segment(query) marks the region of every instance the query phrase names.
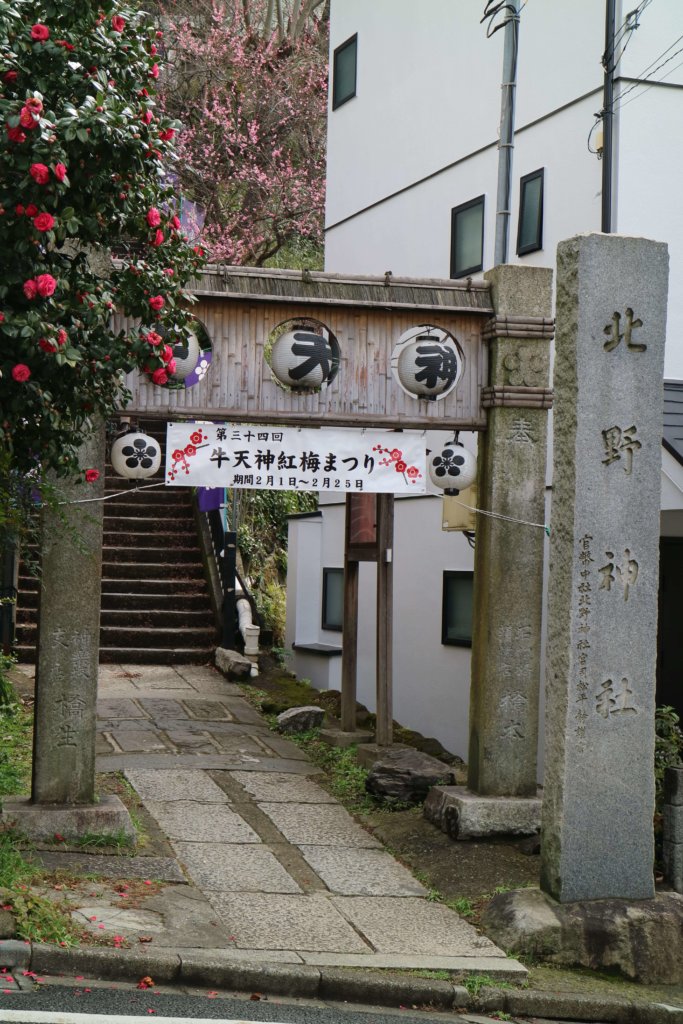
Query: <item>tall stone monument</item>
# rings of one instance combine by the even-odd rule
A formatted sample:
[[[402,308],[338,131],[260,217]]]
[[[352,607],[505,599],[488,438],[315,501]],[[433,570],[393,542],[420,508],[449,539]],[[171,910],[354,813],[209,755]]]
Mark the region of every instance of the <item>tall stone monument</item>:
[[[542,835],[542,889],[560,902],[610,898],[646,899],[653,896],[654,723],[657,625],[663,362],[667,305],[668,261],[666,245],[641,238],[590,234],[571,238],[558,246],[553,486],[548,611],[546,693],[546,758]]]

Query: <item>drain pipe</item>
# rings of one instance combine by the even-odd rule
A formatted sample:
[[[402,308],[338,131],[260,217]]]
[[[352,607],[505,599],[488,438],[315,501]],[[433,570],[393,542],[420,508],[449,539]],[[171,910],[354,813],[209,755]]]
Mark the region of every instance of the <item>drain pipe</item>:
[[[616,0],[606,0],[605,52],[603,57],[604,79],[602,120],[603,127],[601,231],[610,234],[613,230],[612,221],[613,137],[614,103],[613,89],[614,85],[615,53],[615,34]]]
[[[236,594],[236,607],[238,619],[238,628],[244,640],[244,654],[252,661],[251,676],[255,678],[258,674],[257,658],[259,651],[259,641],[260,629],[259,625],[254,625],[251,606],[243,591],[239,589]]]

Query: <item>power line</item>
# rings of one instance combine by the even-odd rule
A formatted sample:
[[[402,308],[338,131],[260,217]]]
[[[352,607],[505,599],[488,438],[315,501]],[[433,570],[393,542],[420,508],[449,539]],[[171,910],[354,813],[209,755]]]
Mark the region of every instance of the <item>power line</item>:
[[[651,76],[653,75],[672,60],[680,53],[683,52],[683,47],[681,47],[660,63],[653,68],[654,63],[669,52],[675,45],[683,40],[683,35],[681,35],[657,57],[637,76],[638,80],[618,96],[616,101],[612,109],[613,112],[619,109],[623,102],[624,98],[636,89],[641,87],[647,82],[652,81]],[[655,80],[652,84],[657,84]]]

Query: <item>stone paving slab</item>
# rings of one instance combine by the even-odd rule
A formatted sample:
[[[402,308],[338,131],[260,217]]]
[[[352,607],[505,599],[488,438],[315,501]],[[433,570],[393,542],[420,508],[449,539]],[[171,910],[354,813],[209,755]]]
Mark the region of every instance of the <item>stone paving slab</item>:
[[[208,732],[196,732],[184,728],[175,730],[164,730],[164,738],[174,747],[183,751],[192,751],[196,753],[211,754],[218,751],[218,746],[213,740]]]
[[[506,956],[493,942],[477,933],[474,927],[466,923],[453,911],[442,905],[415,898],[369,897],[349,897],[335,896],[330,899],[334,905],[372,945],[378,953],[454,955]]]
[[[379,841],[357,824],[344,808],[339,805],[319,805],[269,802],[258,804],[259,808],[271,819],[288,841],[297,845],[358,847],[381,848]]]
[[[126,857],[98,854],[82,854],[67,852],[32,851],[30,855],[32,861],[38,862],[49,871],[64,870],[76,873],[91,874],[113,879],[148,879],[184,883],[186,879],[176,860],[170,857],[148,857],[142,856]]]
[[[160,698],[152,698],[140,696],[137,702],[149,716],[156,719],[160,717],[177,718],[182,718],[187,717],[185,710],[181,704],[176,699]]]
[[[158,733],[150,730],[129,729],[125,730],[115,729],[104,734],[113,740],[123,753],[138,753],[147,751],[156,752],[169,750],[169,744],[165,743]]]
[[[97,719],[134,719],[147,717],[139,705],[133,699],[125,698],[98,698],[97,703]]]
[[[237,770],[266,772],[270,771],[306,775],[322,774],[321,769],[307,761],[291,761],[275,758],[257,758],[245,754],[240,757],[224,755],[178,754],[169,753],[165,754],[154,753],[148,754],[134,752],[100,756],[97,760],[96,764],[98,772],[119,771],[129,768],[166,768],[187,767],[214,770]]]
[[[216,731],[212,722],[210,729],[213,740],[219,749],[229,756],[249,755],[253,757],[260,758],[269,753],[257,737],[246,737],[242,734],[234,735]]]
[[[299,747],[291,741],[275,734],[270,729],[264,739],[268,748],[278,755],[284,757],[294,759],[307,759],[308,755]]]
[[[222,702],[201,698],[183,698],[182,705],[185,710],[193,717],[199,720],[231,720],[231,716],[227,708]]]
[[[412,875],[409,871],[383,850],[369,849],[355,849],[300,845],[300,849],[305,859],[333,893],[345,895],[390,896],[426,896],[427,891]]]
[[[334,797],[321,787],[307,778],[303,777],[294,777],[277,772],[263,773],[255,772],[233,771],[230,776],[246,789],[248,793],[258,801],[270,802],[305,803],[337,803]]]
[[[145,801],[145,806],[155,819],[164,833],[171,839],[200,843],[214,842],[233,843],[261,843],[260,839],[254,830],[234,811],[224,804],[198,804],[192,801],[159,802],[155,801]]]
[[[226,697],[223,703],[225,704],[233,718],[240,723],[264,726],[264,721],[262,715],[250,704],[244,698]]]
[[[368,950],[367,946],[327,898],[323,895],[235,894],[220,893],[211,895],[211,902],[224,925],[234,936],[237,948],[358,953]]]
[[[170,770],[148,769],[130,769],[125,772],[125,776],[135,789],[143,801],[162,801],[190,800],[204,803],[229,803],[228,797],[218,785],[201,770],[185,769]]]
[[[200,886],[209,899],[217,892],[302,893],[300,887],[266,846],[248,846],[223,843],[190,843],[177,841],[172,845],[195,883]]]

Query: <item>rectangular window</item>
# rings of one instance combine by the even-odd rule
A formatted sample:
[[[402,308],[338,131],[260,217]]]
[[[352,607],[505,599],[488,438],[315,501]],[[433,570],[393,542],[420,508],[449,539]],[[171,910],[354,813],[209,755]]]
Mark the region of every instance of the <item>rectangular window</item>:
[[[473,573],[469,571],[443,571],[442,638],[442,644],[471,647],[472,642],[473,592]]]
[[[356,95],[357,47],[357,34],[348,39],[334,50],[333,57],[333,71],[332,110],[336,109]]]
[[[522,255],[542,249],[543,209],[544,169],[540,169],[520,178],[520,201],[517,244],[517,254]]]
[[[486,197],[482,195],[453,209],[451,216],[451,257],[450,278],[458,278],[482,270],[483,263],[484,202]]]
[[[322,624],[323,629],[342,631],[343,623],[344,589],[343,583],[344,571],[340,568],[323,568]]]

